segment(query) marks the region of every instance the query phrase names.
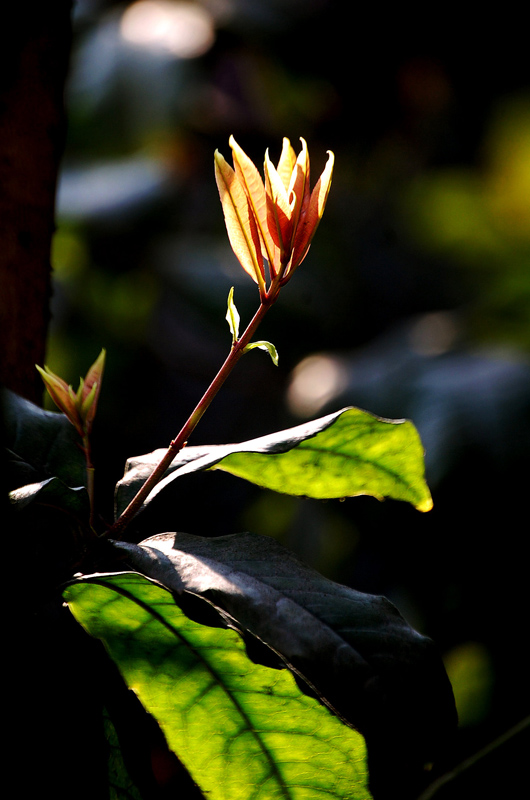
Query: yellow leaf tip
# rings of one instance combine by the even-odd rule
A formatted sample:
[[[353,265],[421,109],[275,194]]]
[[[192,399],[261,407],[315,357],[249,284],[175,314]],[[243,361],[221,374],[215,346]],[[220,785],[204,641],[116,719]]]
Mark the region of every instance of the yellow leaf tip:
[[[425,499],[420,503],[416,505],[417,510],[424,513],[430,511],[433,507],[433,501],[431,496],[429,496],[429,497]]]

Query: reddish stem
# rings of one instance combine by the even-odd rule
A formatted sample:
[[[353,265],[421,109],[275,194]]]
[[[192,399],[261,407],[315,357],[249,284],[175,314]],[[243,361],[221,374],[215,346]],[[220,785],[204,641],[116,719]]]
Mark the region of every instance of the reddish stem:
[[[261,303],[253,318],[240,338],[234,343],[225,361],[192,413],[176,437],[170,444],[166,452],[149,477],[111,528],[107,531],[107,535],[115,539],[120,539],[125,529],[139,510],[150,493],[160,481],[175,458],[187,442],[193,431],[242,355],[266,313],[276,300],[279,292],[279,282],[276,278],[272,283],[269,291],[260,295]]]

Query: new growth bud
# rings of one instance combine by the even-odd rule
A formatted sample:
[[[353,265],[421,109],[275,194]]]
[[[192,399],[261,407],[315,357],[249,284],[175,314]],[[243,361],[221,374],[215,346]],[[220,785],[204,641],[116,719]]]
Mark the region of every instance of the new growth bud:
[[[61,378],[53,373],[47,366],[43,368],[36,366],[42,378],[47,390],[54,402],[74,426],[83,439],[89,436],[96,411],[101,385],[105,361],[106,351],[103,349],[95,362],[90,368],[85,378],[81,378],[77,393]]]
[[[311,193],[310,188],[310,165],[306,142],[301,138],[302,148],[297,157],[288,139],[284,137],[282,152],[278,163],[275,168],[266,152],[264,165],[265,183],[251,160],[231,136],[230,145],[232,150],[234,170],[219,152],[215,152],[215,172],[229,239],[233,250],[243,268],[257,283],[262,296],[267,294],[265,260],[268,265],[270,285],[283,286],[306,256],[314,234],[323,214],[331,183],[335,155],[329,151],[327,165]]]

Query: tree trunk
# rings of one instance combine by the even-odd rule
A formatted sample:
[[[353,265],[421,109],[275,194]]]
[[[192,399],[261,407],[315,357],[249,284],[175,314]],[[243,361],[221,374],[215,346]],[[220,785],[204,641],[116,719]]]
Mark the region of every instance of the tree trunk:
[[[0,383],[34,402],[41,403],[43,389],[34,366],[44,361],[51,288],[50,248],[54,227],[55,193],[58,167],[64,146],[66,128],[63,95],[71,43],[70,0],[37,1],[21,4],[20,10],[3,12],[0,74]]]

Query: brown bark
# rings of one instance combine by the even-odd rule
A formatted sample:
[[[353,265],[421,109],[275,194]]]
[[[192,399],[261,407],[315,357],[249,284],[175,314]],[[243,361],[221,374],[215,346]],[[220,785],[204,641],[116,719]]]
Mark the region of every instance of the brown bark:
[[[71,0],[26,2],[21,11],[9,13],[7,21],[3,16],[2,59],[0,66],[0,383],[35,402],[42,401],[42,386],[33,365],[44,361],[51,288],[50,248],[54,227],[54,213],[57,172],[64,145],[66,124],[64,110],[63,93],[71,41],[70,18]]]

